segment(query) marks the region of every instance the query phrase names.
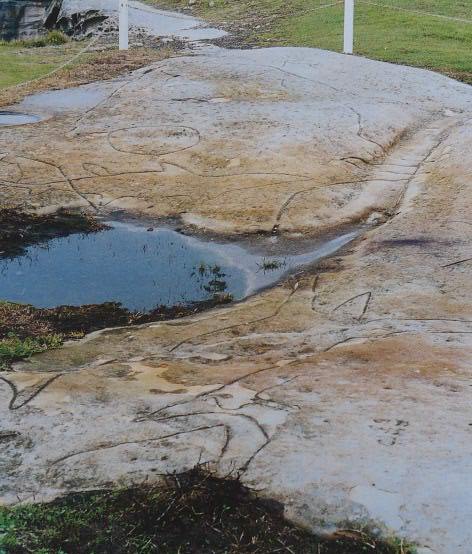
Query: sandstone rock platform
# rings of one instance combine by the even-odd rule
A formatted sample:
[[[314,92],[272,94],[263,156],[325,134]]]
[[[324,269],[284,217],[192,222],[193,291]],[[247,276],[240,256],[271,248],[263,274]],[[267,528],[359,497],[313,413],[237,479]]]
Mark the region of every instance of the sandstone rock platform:
[[[180,320],[98,332],[55,351],[36,356],[0,375],[1,429],[11,431],[10,439],[0,442],[2,471],[0,490],[3,501],[40,500],[70,491],[157,479],[161,473],[186,469],[199,462],[210,461],[221,473],[240,472],[245,483],[285,504],[287,516],[312,528],[325,530],[349,521],[365,521],[405,537],[438,554],[470,552],[472,505],[472,417],[471,413],[472,295],[471,273],[472,203],[472,88],[433,73],[318,50],[288,48],[242,51],[205,46],[190,55],[169,59],[118,80],[28,98],[20,108],[44,115],[43,122],[0,130],[0,191],[3,205],[44,211],[74,205],[99,213],[118,208],[156,218],[178,217],[184,226],[227,236],[276,230],[279,235],[324,237],[351,225],[363,229],[358,239],[335,256],[244,302]]]

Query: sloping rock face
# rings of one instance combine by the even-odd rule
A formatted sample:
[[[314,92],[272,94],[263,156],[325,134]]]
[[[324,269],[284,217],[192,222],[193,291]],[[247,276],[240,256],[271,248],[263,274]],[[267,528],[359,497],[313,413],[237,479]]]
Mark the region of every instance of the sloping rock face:
[[[7,40],[31,38],[39,34],[43,31],[43,20],[50,0],[37,0],[33,1],[15,0],[3,0],[0,4],[0,40]]]
[[[106,486],[113,482],[135,482],[209,460],[222,472],[239,471],[246,483],[285,503],[287,515],[315,529],[344,524],[345,520],[366,521],[408,537],[437,554],[466,554],[470,551],[472,506],[471,374],[472,334],[471,254],[472,88],[431,73],[308,49],[275,49],[240,52],[208,48],[193,56],[172,59],[102,86],[49,94],[28,100],[21,109],[41,109],[52,118],[34,126],[1,130],[0,165],[2,204],[40,210],[75,205],[99,212],[114,208],[134,210],[149,216],[179,216],[185,224],[227,234],[263,231],[284,234],[320,235],[352,225],[369,224],[359,239],[340,254],[243,303],[182,320],[100,332],[15,366],[15,371],[1,374],[0,396],[3,428],[12,433],[0,443],[2,464],[1,493],[5,502],[51,497],[68,491]]]
[[[91,6],[84,2],[73,0],[53,0],[50,5],[45,19],[45,23],[48,28],[55,28],[60,30],[69,35],[80,36],[96,30],[97,26],[109,17],[104,10],[100,9],[100,3]]]

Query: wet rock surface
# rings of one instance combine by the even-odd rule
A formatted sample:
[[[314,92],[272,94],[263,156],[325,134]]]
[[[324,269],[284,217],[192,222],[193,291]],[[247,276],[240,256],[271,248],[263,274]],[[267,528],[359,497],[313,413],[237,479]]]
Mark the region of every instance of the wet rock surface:
[[[38,210],[77,205],[95,214],[117,207],[155,217],[180,217],[185,225],[226,234],[258,232],[321,235],[344,225],[365,222],[376,225],[356,241],[300,278],[295,277],[242,303],[192,317],[94,333],[79,342],[34,357],[1,376],[0,396],[4,428],[26,441],[13,450],[3,444],[5,467],[0,486],[3,501],[49,498],[67,491],[105,486],[112,481],[135,483],[156,474],[187,469],[199,461],[210,461],[220,472],[239,471],[247,484],[284,503],[287,516],[316,529],[351,521],[367,521],[405,536],[436,553],[467,554],[472,538],[466,522],[472,517],[471,476],[470,359],[471,355],[470,204],[472,89],[436,74],[308,49],[273,49],[241,52],[200,47],[195,55],[167,60],[124,78],[80,90],[98,96],[89,106],[54,109],[64,93],[53,93],[44,111],[51,118],[34,125],[0,130],[0,188],[3,205]]]
[[[40,118],[32,114],[27,114],[19,112],[11,111],[0,111],[0,126],[7,126],[16,125],[29,124],[38,122]]]
[[[61,235],[42,242],[41,228],[30,233],[30,238],[38,236],[38,243],[28,247],[15,256],[0,255],[0,297],[9,301],[46,308],[62,305],[78,306],[108,302],[118,302],[126,309],[136,312],[149,313],[159,307],[188,306],[209,303],[219,297],[240,300],[271,286],[290,275],[334,252],[358,236],[357,232],[347,233],[320,245],[308,243],[306,252],[295,253],[298,246],[295,241],[286,245],[287,250],[274,249],[273,237],[264,237],[258,241],[260,250],[252,250],[245,243],[220,242],[185,235],[165,225],[155,228],[129,221],[107,219],[101,222],[95,221],[80,233],[80,223],[71,219],[69,226],[58,230]],[[3,232],[0,213],[0,248],[5,241],[8,249],[15,251],[14,238],[19,235],[26,242],[25,223],[15,230],[11,241],[2,240],[13,233]],[[53,221],[49,233],[54,236],[53,225],[58,218],[45,218]],[[93,226],[101,232],[92,233]]]

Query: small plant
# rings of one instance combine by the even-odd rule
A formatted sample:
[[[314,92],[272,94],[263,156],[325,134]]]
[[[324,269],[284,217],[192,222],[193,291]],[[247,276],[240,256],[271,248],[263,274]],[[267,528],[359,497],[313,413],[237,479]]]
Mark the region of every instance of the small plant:
[[[6,41],[0,41],[0,46],[15,46],[29,48],[33,48],[44,47],[50,45],[55,46],[64,44],[70,41],[69,37],[60,31],[56,30],[52,30],[47,35],[34,38]]]
[[[58,30],[52,30],[47,34],[46,39],[46,43],[50,45],[60,45],[69,42],[69,37],[62,32]]]
[[[258,264],[259,269],[265,272],[268,271],[273,271],[282,267],[286,267],[286,261],[284,260],[272,259],[268,259],[264,258],[261,264]]]
[[[10,546],[16,546],[16,541],[14,535],[14,531],[15,527],[13,519],[10,513],[4,508],[0,508],[0,554],[7,554],[5,547]]]
[[[212,266],[208,265],[204,262],[201,262],[198,267],[194,267],[190,277],[197,277],[201,287],[207,292],[213,294],[214,298],[225,291],[227,287],[227,283],[225,279],[226,275],[222,270],[221,266],[216,264]],[[204,279],[209,281],[207,283],[203,282]]]
[[[35,338],[29,337],[22,339],[16,335],[11,333],[0,341],[0,369],[7,369],[12,362],[31,357],[33,354],[46,351],[46,350],[60,347],[63,343],[63,339],[61,335],[55,334]]]
[[[223,304],[233,302],[234,298],[234,297],[231,293],[223,292],[221,293],[215,293],[213,297],[213,301],[217,302],[217,304]]]
[[[69,38],[62,32],[57,30],[53,30],[46,35],[41,37],[20,41],[20,45],[28,48],[31,47],[44,47],[50,45],[56,46],[64,44],[68,42]]]
[[[47,46],[47,44],[46,37],[37,37],[39,38],[27,39],[18,41],[18,45],[23,47],[30,48],[39,48]]]
[[[211,279],[208,283],[208,284],[203,287],[207,292],[215,294],[220,293],[225,291],[227,287],[227,284],[225,280],[219,279]]]

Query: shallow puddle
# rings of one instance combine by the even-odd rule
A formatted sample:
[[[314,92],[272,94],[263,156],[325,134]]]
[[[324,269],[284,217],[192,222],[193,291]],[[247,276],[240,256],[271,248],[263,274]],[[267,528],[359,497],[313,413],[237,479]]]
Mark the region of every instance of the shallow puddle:
[[[152,228],[123,221],[111,221],[109,230],[88,234],[78,234],[53,239],[44,244],[27,247],[23,255],[0,260],[0,299],[31,304],[37,307],[54,307],[60,305],[96,304],[111,301],[121,302],[123,306],[131,310],[149,311],[158,306],[171,306],[209,300],[216,294],[229,294],[237,301],[275,283],[290,271],[333,253],[356,236],[355,231],[321,244],[311,246],[303,252],[293,253],[293,246],[286,245],[282,247],[267,236],[256,245],[225,243],[188,236],[166,227]]]
[[[40,121],[40,116],[25,113],[10,111],[0,111],[0,126],[6,126],[21,125],[33,123]]]
[[[26,97],[18,106],[20,110],[37,112],[51,115],[54,114],[70,114],[75,112],[82,113],[96,106],[106,98],[115,90],[117,86],[116,82],[107,82],[99,84],[92,83],[73,88],[40,92]]]

